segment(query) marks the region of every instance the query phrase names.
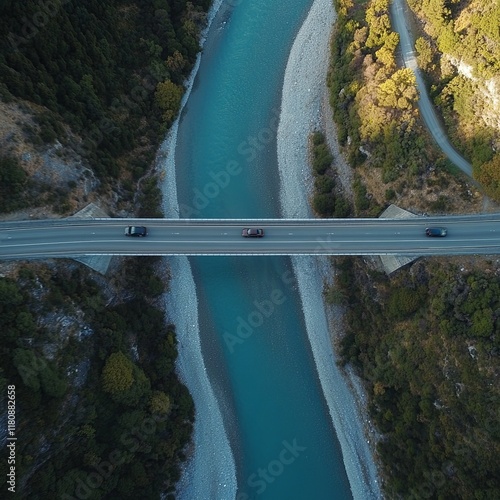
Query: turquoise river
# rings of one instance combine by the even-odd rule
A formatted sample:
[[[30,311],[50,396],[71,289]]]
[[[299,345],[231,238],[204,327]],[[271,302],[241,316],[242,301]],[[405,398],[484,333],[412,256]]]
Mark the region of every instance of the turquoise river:
[[[189,259],[197,294],[199,329],[204,360],[212,386],[218,399],[236,467],[237,499],[347,499],[352,497],[338,441],[321,388],[306,331],[302,307],[290,259],[281,257],[201,257]],[[175,154],[179,216],[197,218],[257,218],[280,217],[276,138],[285,65],[295,36],[312,4],[311,0],[233,0],[223,4],[208,35],[192,91],[180,119]]]

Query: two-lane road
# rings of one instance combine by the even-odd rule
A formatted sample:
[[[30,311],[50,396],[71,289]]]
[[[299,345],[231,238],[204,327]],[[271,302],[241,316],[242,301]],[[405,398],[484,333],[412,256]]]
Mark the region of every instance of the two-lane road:
[[[14,222],[0,223],[0,259],[18,259],[68,257],[91,255],[268,255],[316,254],[345,255],[409,255],[500,254],[500,214],[483,215],[402,219],[312,219],[302,220],[268,219],[260,220],[140,219],[70,219]],[[150,234],[144,238],[133,238],[124,236],[124,228],[128,225],[146,225]],[[430,226],[444,226],[448,228],[448,236],[441,238],[430,238],[425,236],[425,228]],[[242,238],[241,231],[245,227],[264,228],[265,238]]]

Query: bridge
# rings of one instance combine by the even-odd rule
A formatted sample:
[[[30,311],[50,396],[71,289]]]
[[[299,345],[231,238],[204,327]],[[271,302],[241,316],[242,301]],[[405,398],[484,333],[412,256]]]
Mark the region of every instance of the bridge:
[[[39,258],[80,257],[95,255],[161,256],[172,255],[386,255],[412,256],[482,254],[500,254],[500,214],[409,218],[405,219],[215,219],[130,219],[110,218],[86,219],[53,219],[30,221],[0,222],[0,260],[18,260]],[[129,225],[146,225],[149,233],[146,238],[129,238],[124,235],[124,228]],[[430,226],[443,226],[448,228],[448,235],[443,238],[430,238],[425,235],[425,228]],[[265,238],[242,238],[241,232],[244,227],[256,227],[265,229]]]

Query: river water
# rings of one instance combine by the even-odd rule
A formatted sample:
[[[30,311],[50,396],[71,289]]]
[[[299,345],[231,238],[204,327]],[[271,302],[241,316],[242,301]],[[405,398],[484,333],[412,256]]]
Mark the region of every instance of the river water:
[[[352,497],[338,441],[321,387],[308,338],[297,282],[290,259],[281,257],[200,257],[171,259],[173,278],[168,308],[178,327],[181,346],[180,366],[197,404],[196,453],[180,489],[182,498],[234,498],[237,490],[237,499],[344,499]],[[164,148],[175,170],[176,182],[172,186],[172,176],[167,180],[165,194],[178,200],[178,216],[197,218],[261,218],[281,216],[276,141],[284,70],[293,40],[311,5],[312,0],[232,0],[231,5],[223,4],[210,30],[193,87],[175,130]],[[183,344],[200,345],[203,356],[183,353]],[[175,204],[167,201],[167,216]]]

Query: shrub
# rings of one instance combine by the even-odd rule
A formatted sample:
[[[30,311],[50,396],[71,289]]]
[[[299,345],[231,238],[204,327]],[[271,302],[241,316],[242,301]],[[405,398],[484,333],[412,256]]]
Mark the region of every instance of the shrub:
[[[421,306],[425,298],[425,293],[422,289],[416,291],[409,288],[395,288],[391,294],[388,303],[387,308],[388,315],[392,318],[400,320],[407,318],[418,310]]]
[[[315,174],[323,175],[330,166],[331,166],[333,159],[332,155],[330,153],[326,144],[321,144],[316,146],[314,150],[313,167]]]
[[[315,178],[315,189],[318,194],[327,194],[331,192],[335,186],[335,182],[333,178],[326,175],[322,175]]]
[[[355,198],[355,204],[358,211],[360,211],[368,209],[370,204],[367,195],[367,190],[365,186],[362,182],[360,178],[357,178],[353,183]]]
[[[395,199],[396,197],[396,191],[395,193],[394,189],[390,188],[385,191],[385,198],[387,201],[391,201]]]
[[[337,196],[335,200],[335,205],[334,216],[338,218],[344,218],[348,217],[351,213],[351,209],[349,201],[345,197],[341,196]]]
[[[446,210],[449,204],[449,199],[445,196],[441,195],[437,200],[430,203],[430,208],[432,211],[441,212]]]
[[[332,194],[316,194],[313,199],[313,207],[315,211],[319,214],[323,216],[330,216],[333,212],[335,208],[335,200]]]
[[[316,146],[317,146],[324,143],[325,141],[324,133],[317,131],[315,132],[314,132],[312,137],[313,145]]]

